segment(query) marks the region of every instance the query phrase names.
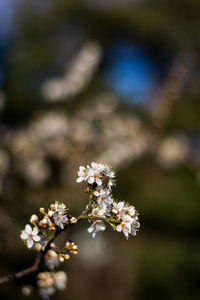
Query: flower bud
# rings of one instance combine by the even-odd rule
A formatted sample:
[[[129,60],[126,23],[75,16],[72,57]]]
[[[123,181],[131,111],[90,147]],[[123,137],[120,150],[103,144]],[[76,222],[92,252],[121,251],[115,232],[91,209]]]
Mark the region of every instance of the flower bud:
[[[34,214],[33,214],[30,219],[30,221],[32,224],[36,224],[38,221],[38,216]]]
[[[42,206],[39,211],[44,214],[45,214],[45,210]]]
[[[77,219],[75,217],[71,217],[70,220],[71,225],[72,224],[76,224],[77,223]]]
[[[59,260],[60,262],[64,262],[64,257],[63,256],[59,256]]]
[[[50,209],[53,210],[55,209],[55,205],[53,204],[51,204]]]

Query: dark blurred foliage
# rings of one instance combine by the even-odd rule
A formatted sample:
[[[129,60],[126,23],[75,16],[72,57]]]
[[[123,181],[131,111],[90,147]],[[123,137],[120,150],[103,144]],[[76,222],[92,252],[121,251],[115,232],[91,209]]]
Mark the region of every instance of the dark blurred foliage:
[[[80,246],[79,255],[60,266],[68,272],[69,280],[67,290],[56,294],[51,299],[89,300],[94,299],[137,300],[149,299],[196,300],[200,298],[199,286],[200,276],[200,250],[199,235],[200,195],[199,176],[200,142],[199,100],[200,92],[200,0],[134,0],[124,1],[72,0],[74,1],[54,0],[48,1],[19,1],[15,3],[15,15],[10,33],[0,36],[0,192],[0,229],[1,275],[19,270],[31,264],[34,259],[34,252],[28,251],[18,237],[32,213],[36,213],[40,206],[46,207],[56,200],[63,201],[70,207],[72,214],[78,215],[85,205],[86,197],[83,192],[84,187],[75,183],[77,167],[96,159],[112,165],[117,169],[118,181],[114,196],[135,205],[140,213],[141,229],[137,236],[126,241],[123,236],[110,230],[96,240],[92,240],[84,228],[79,227],[70,234]],[[23,299],[21,284],[0,288],[0,298]],[[61,236],[60,243],[65,241],[67,233]],[[36,299],[38,294],[34,294],[28,299]]]

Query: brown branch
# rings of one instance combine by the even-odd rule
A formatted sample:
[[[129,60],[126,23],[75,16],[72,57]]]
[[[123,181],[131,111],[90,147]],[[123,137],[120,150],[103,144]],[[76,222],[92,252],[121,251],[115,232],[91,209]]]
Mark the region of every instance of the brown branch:
[[[10,274],[6,276],[1,277],[0,280],[0,285],[8,283],[19,280],[27,275],[28,275],[38,270],[39,268],[40,261],[41,255],[38,255],[36,258],[36,259],[32,266],[29,267],[21,271],[17,272],[13,274]]]

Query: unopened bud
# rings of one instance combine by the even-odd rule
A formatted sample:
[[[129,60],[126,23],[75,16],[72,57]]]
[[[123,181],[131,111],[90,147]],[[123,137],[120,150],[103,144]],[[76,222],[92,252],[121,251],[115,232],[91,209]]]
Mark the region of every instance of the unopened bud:
[[[32,224],[36,224],[38,221],[38,216],[34,214],[33,214],[30,219],[30,221]]]
[[[40,211],[40,212],[45,214],[45,210],[42,206],[39,211]]]
[[[42,224],[45,225],[48,223],[46,218],[43,218],[41,221]]]
[[[72,244],[68,241],[67,243],[66,241],[65,247],[67,250],[70,246]]]
[[[71,217],[70,220],[71,225],[72,224],[76,224],[77,223],[77,219],[75,217]]]
[[[51,248],[55,248],[56,247],[55,243],[51,243],[50,246]]]
[[[50,209],[53,210],[55,209],[55,205],[53,204],[51,204]]]
[[[60,262],[64,262],[64,257],[63,256],[59,256],[59,260]]]

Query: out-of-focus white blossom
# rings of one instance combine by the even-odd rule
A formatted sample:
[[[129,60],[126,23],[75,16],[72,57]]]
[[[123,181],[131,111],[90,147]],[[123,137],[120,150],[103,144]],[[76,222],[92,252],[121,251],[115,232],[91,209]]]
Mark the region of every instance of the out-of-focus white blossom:
[[[186,137],[176,135],[178,136],[170,136],[163,140],[158,148],[157,159],[159,163],[166,167],[172,167],[184,162],[187,158],[189,153],[189,143]]]
[[[49,249],[51,250],[48,250],[48,251],[44,257],[45,265],[51,270],[52,270],[59,265],[59,261],[57,253],[53,250]]]
[[[58,78],[50,79],[43,83],[41,90],[42,94],[46,100],[51,102],[63,100],[67,100],[74,96],[80,92],[86,87],[92,76],[100,60],[102,53],[101,47],[98,43],[94,42],[87,42],[78,54],[71,63],[71,64],[67,69],[65,74],[63,78]]]
[[[56,289],[60,290],[64,290],[66,288],[67,278],[67,274],[65,272],[61,271],[54,273],[54,284],[56,288]]]
[[[65,272],[61,271],[57,272],[42,272],[37,275],[37,283],[39,290],[39,294],[45,299],[49,299],[49,295],[50,296],[56,292],[56,288],[58,290],[63,290],[66,288],[67,280],[67,275]]]
[[[27,296],[31,295],[32,291],[33,291],[33,287],[28,285],[24,286],[23,285],[21,292],[22,290],[22,294],[25,296]]]

